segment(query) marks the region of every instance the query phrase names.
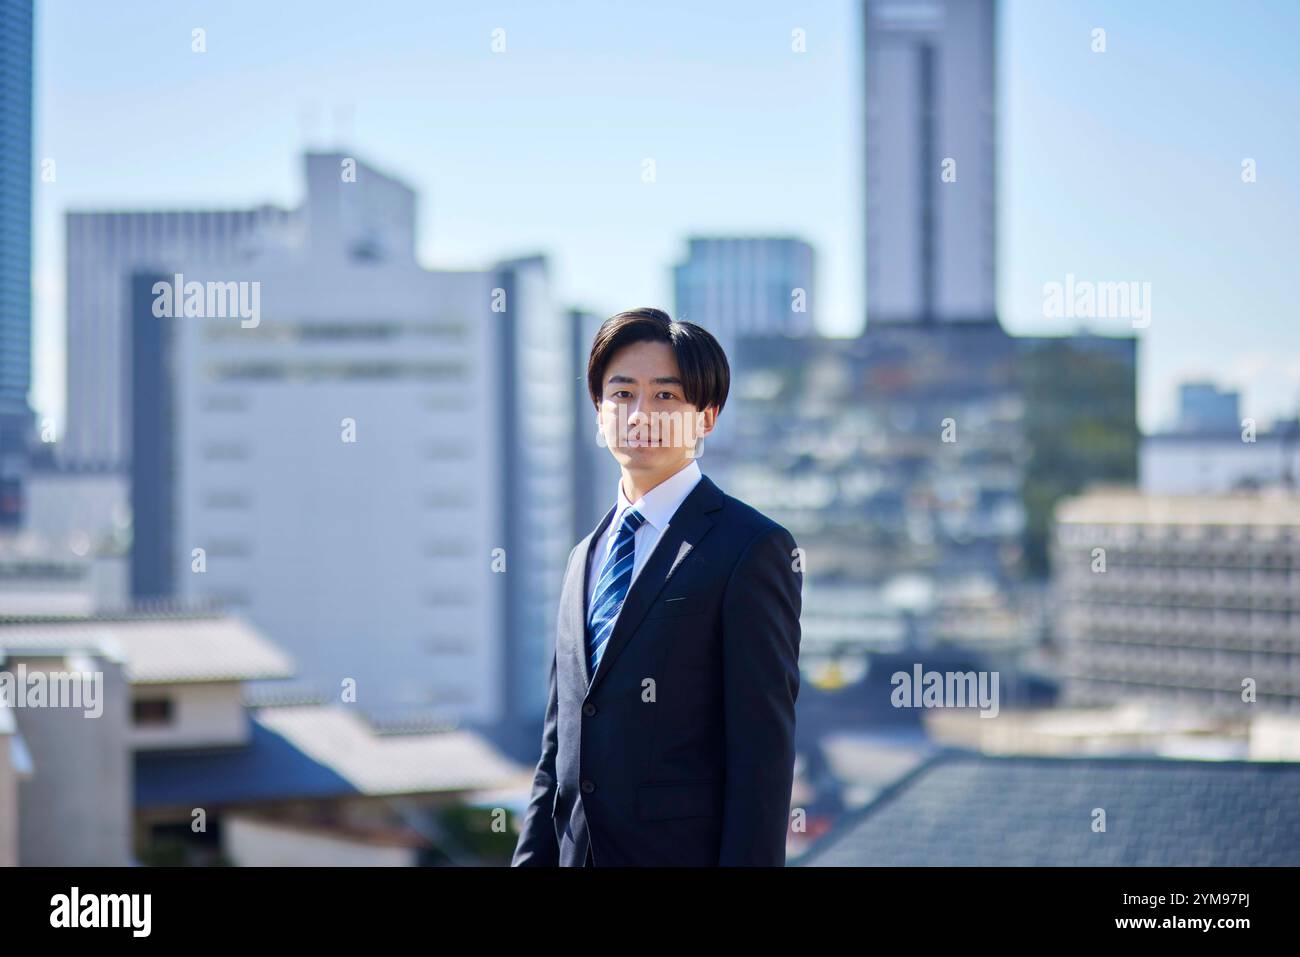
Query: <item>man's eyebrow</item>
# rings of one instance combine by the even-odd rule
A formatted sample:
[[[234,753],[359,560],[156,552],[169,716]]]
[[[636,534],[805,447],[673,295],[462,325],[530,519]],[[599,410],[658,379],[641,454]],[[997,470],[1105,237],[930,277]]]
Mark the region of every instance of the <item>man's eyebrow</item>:
[[[650,381],[655,384],[675,384],[679,386],[683,384],[680,378],[673,376],[654,377]],[[635,384],[637,380],[635,378],[619,374],[612,374],[608,380],[609,383],[624,383]]]

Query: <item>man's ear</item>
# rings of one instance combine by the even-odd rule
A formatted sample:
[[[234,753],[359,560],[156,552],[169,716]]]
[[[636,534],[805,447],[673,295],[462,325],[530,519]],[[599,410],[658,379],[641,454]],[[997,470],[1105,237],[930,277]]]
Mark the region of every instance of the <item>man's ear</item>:
[[[718,411],[717,406],[710,406],[702,410],[697,411],[696,417],[697,421],[697,426],[696,433],[699,437],[703,437],[709,434],[715,428]]]

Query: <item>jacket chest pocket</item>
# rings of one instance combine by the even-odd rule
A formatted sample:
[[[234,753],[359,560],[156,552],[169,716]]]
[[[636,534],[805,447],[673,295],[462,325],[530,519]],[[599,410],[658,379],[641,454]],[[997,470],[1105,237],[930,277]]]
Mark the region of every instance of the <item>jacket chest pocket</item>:
[[[704,603],[698,594],[685,594],[683,595],[669,595],[659,599],[651,606],[646,616],[646,620],[677,617],[700,614],[705,610]]]
[[[660,820],[681,818],[721,816],[722,790],[717,782],[703,782],[679,782],[642,785],[638,787],[636,799],[638,819],[643,820]]]

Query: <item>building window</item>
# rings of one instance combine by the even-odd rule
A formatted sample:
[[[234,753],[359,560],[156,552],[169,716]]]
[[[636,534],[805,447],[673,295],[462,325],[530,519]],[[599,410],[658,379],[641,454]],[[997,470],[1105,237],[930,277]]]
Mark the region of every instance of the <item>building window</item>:
[[[238,490],[214,490],[206,493],[203,498],[203,505],[210,509],[248,509],[251,505],[251,496]]]
[[[173,707],[171,698],[140,698],[133,701],[133,723],[137,726],[148,726],[153,727],[170,725],[173,721]]]

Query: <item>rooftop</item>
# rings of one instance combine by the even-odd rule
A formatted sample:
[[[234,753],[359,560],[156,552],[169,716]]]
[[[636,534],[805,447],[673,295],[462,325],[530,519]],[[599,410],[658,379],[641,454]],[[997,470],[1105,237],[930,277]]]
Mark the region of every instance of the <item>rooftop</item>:
[[[1130,758],[995,757],[947,749],[908,774],[861,810],[851,813],[793,866],[1300,866],[1300,763],[1194,761]],[[1097,808],[1105,810],[1105,832],[1092,830]]]
[[[503,757],[485,738],[466,730],[405,734],[380,733],[352,708],[337,704],[261,708],[251,711],[252,727],[249,745],[182,752],[149,751],[136,754],[136,805],[144,807],[202,803],[229,804],[297,798],[305,799],[456,792],[512,786],[525,788],[532,772]]]
[[[1106,525],[1131,524],[1173,525],[1230,525],[1291,526],[1300,525],[1300,496],[1275,490],[1252,494],[1198,495],[1149,495],[1132,488],[1101,486],[1082,495],[1063,499],[1056,507],[1055,516],[1058,524],[1079,523]]]
[[[134,684],[180,683],[292,678],[295,672],[291,659],[243,620],[209,611],[161,607],[86,616],[0,616],[0,654],[84,651],[111,655],[125,661],[127,678]]]

